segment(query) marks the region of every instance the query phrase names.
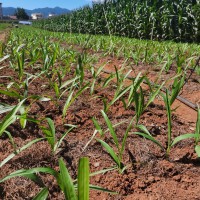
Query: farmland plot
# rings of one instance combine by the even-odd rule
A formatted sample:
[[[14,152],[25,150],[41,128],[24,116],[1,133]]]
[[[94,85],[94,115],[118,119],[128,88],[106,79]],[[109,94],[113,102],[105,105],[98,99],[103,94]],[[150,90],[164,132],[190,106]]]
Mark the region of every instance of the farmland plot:
[[[135,40],[125,38],[56,33],[25,27],[12,31],[5,46],[1,47],[0,88],[0,165],[1,169],[0,180],[0,195],[2,199],[39,199],[38,195],[43,195],[49,199],[69,199],[60,178],[60,174],[65,174],[63,169],[65,165],[76,187],[79,158],[88,157],[90,165],[90,184],[101,187],[103,191],[90,189],[90,199],[95,199],[97,196],[102,199],[199,199],[200,173],[199,165],[200,113],[198,107],[200,96],[198,56],[200,52],[200,46],[193,44],[178,44],[170,42],[158,42]],[[188,107],[175,99],[179,94],[191,102],[194,108]],[[191,70],[195,68],[195,73]]]

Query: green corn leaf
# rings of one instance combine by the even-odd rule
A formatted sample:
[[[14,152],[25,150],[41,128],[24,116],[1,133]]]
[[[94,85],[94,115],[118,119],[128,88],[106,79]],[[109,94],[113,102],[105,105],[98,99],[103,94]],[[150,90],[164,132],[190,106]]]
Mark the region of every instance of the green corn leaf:
[[[69,107],[75,100],[79,95],[82,95],[80,94],[84,92],[84,89],[85,91],[88,87],[89,83],[88,83],[79,90],[78,91],[73,98],[72,98],[74,91],[71,92],[70,95],[67,100],[64,106],[63,112],[63,116],[64,118],[66,116],[66,112]]]
[[[146,127],[147,126],[141,125],[137,124],[139,125],[136,125],[135,127],[143,132],[148,135],[152,137],[152,136]]]
[[[13,147],[15,152],[16,152],[17,148],[17,145],[16,145],[12,136],[10,133],[11,132],[5,131],[4,131],[7,135],[9,137],[10,143],[11,143]],[[1,168],[1,164],[0,162],[0,166]]]
[[[177,97],[180,91],[184,84],[185,79],[184,75],[179,81],[177,76],[177,79],[176,77],[172,86],[172,89],[170,101],[170,104],[171,106]]]
[[[72,83],[73,83],[80,77],[76,77],[73,79],[71,79],[65,82],[61,85],[60,89],[64,88]]]
[[[136,132],[132,133],[134,134],[142,136],[147,139],[150,140],[157,145],[163,150],[164,150],[164,149],[161,143],[155,139],[151,136],[144,133]]]
[[[79,162],[78,171],[78,200],[89,200],[89,159],[86,157],[82,157],[84,158],[80,158]]]
[[[44,127],[41,127],[42,130],[45,135],[46,138],[48,142],[51,146],[52,151],[53,150],[56,143],[55,128],[53,120],[49,119],[51,118],[46,118],[48,124],[48,128]]]
[[[15,156],[22,152],[24,150],[28,148],[33,144],[38,142],[44,139],[45,138],[41,138],[33,140],[25,145],[19,149],[15,150],[15,152],[10,154],[10,155],[3,160],[0,164],[0,168],[1,167],[9,161]]]
[[[135,90],[135,96],[134,94],[135,100],[135,104],[136,112],[137,122],[135,123],[138,123],[140,117],[144,110],[144,97],[142,88],[140,86],[140,91],[138,94]]]
[[[171,147],[175,145],[177,143],[185,139],[194,138],[198,137],[198,135],[196,134],[183,134],[185,135],[181,135],[175,138],[171,144]]]
[[[66,102],[65,103],[63,111],[63,117],[67,116],[66,115],[67,109],[69,108],[71,100],[72,100],[72,98],[74,91],[71,91],[70,95],[68,97]]]
[[[171,113],[171,109],[170,104],[171,106],[170,102],[168,89],[167,91],[166,89],[166,94],[164,94],[166,95],[162,94],[165,104],[167,110],[168,126],[168,131],[167,135],[168,139],[167,146],[168,144],[168,152],[169,152],[171,144],[172,130],[172,124]]]
[[[112,194],[119,194],[117,192],[103,188],[99,186],[91,185],[89,185],[90,189],[96,190],[109,193]]]
[[[47,187],[43,188],[33,199],[34,200],[46,200],[48,196],[48,192],[49,194],[48,189]]]
[[[114,80],[115,75],[113,74],[109,74],[111,75],[107,78],[106,79],[103,84],[103,87],[106,87],[113,78]]]
[[[196,145],[195,147],[195,151],[197,154],[199,158],[200,156],[200,146],[198,145]]]
[[[35,174],[37,173],[41,173],[39,172],[46,173],[53,175],[57,180],[59,175],[58,173],[59,172],[57,172],[51,168],[44,168],[40,167],[42,168],[36,168],[25,170],[27,169],[18,170],[14,172],[0,180],[0,183],[5,181],[11,178],[17,177],[19,176],[26,177],[30,179],[43,187],[44,187],[44,185],[41,181],[41,179]]]
[[[23,97],[24,96],[21,96],[18,92],[14,91],[10,91],[0,90],[0,93],[6,95],[10,97],[15,97],[21,100]]]
[[[57,98],[59,98],[60,92],[59,87],[57,83],[54,83],[53,87]]]
[[[74,186],[71,178],[67,169],[63,160],[61,159],[59,159],[59,163],[60,171],[58,182],[60,187],[64,193],[66,199],[69,200],[77,200],[77,199]]]
[[[16,114],[19,110],[23,103],[24,103],[25,99],[23,100],[11,110],[11,112],[7,114],[7,115],[0,124],[0,136],[1,136],[8,126],[16,121],[17,117],[16,118]]]
[[[117,94],[117,95],[110,103],[110,105],[114,104],[117,100],[121,98],[127,91],[131,89],[132,85],[128,86]]]
[[[62,137],[57,141],[59,142],[55,142],[57,143],[54,145],[54,151],[55,153],[61,144],[63,140],[72,129],[75,128],[74,126],[72,127],[62,135]]]
[[[102,137],[104,135],[103,130],[102,131],[101,127],[96,119],[93,117],[92,120],[94,124],[96,129],[100,134]]]
[[[148,101],[144,109],[145,111],[146,109],[154,100],[159,93],[161,89],[165,83],[164,81],[162,84],[162,85],[159,86],[156,91],[152,92],[152,93],[149,100]]]
[[[115,167],[108,168],[98,171],[91,173],[90,172],[90,177],[93,176],[100,174],[103,174],[109,171],[112,171],[117,169],[117,166],[113,166]]]
[[[21,116],[19,116],[20,124],[23,130],[26,126],[27,120],[27,111],[26,111],[24,106],[20,106],[22,107],[19,109]]]
[[[116,133],[115,132],[111,122],[106,114],[102,109],[101,112],[105,120],[110,132],[117,147],[119,150],[119,145]]]
[[[119,159],[117,155],[115,153],[113,149],[105,142],[102,140],[98,139],[96,140],[102,144],[102,145],[107,151],[113,159],[115,163],[116,163],[119,168],[121,164]]]

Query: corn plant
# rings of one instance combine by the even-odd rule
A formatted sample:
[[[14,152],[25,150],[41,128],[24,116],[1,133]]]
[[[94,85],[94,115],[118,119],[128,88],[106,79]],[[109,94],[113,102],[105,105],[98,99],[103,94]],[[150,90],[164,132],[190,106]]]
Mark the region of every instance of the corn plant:
[[[191,134],[191,133],[181,135],[176,137],[177,138],[172,139],[172,128],[171,105],[173,95],[170,99],[168,90],[166,90],[166,94],[162,94],[164,101],[166,106],[168,123],[167,134],[167,145],[166,147],[163,145],[151,135],[147,128],[143,125],[136,125],[136,128],[143,132],[134,132],[134,134],[139,135],[149,140],[150,140],[161,148],[165,153],[166,158],[168,158],[170,154],[171,149],[174,145],[183,140],[191,138],[195,139],[196,142],[199,138],[198,127],[195,134]],[[200,147],[196,146],[195,149],[199,154],[198,148]],[[197,124],[199,123],[198,119],[197,121]]]
[[[63,134],[61,138],[57,139],[56,135],[56,131],[54,123],[52,119],[48,118],[46,118],[45,121],[47,121],[47,125],[49,126],[40,126],[40,127],[45,135],[45,137],[50,145],[52,150],[52,152],[54,155],[58,153],[59,149],[60,146],[63,140],[73,128],[77,127],[73,125],[70,125],[70,126],[69,130],[68,130]]]
[[[166,0],[161,1],[119,0],[117,1],[105,1],[93,2],[92,6],[88,6],[75,10],[64,16],[60,16],[50,19],[46,19],[32,22],[35,27],[41,28],[53,31],[60,31],[72,33],[87,33],[97,35],[97,34],[116,35],[142,39],[157,40],[159,39],[164,40],[170,40],[189,42],[199,42],[199,34],[198,30],[199,24],[199,1],[177,0],[178,1]],[[112,44],[110,43],[111,52],[113,52]]]
[[[67,99],[63,108],[63,119],[66,115],[67,109],[69,108],[71,104],[75,101],[77,97],[81,95],[88,87],[89,83],[87,84],[78,90],[76,94],[73,96],[75,89],[72,87],[71,87],[68,98]]]
[[[106,150],[109,154],[115,163],[116,163],[120,173],[123,173],[127,166],[124,166],[123,162],[122,164],[123,155],[125,148],[126,142],[128,135],[129,132],[132,127],[132,124],[135,119],[133,116],[133,118],[129,124],[127,128],[123,137],[122,143],[120,144],[119,145],[119,140],[112,124],[105,112],[102,110],[101,112],[107,125],[114,142],[115,145],[117,149],[117,154],[111,146],[104,141],[100,139],[97,139],[97,141],[101,143],[101,144]],[[98,121],[93,120],[96,128],[101,134],[102,135],[106,134],[104,133],[103,133],[102,129],[98,123],[96,122]]]
[[[100,67],[99,68],[96,72],[93,66],[91,68],[91,70],[90,68],[93,78],[93,79],[90,89],[90,94],[92,95],[94,91],[95,84],[99,75],[100,75],[103,69],[106,65],[103,65]]]
[[[18,68],[17,72],[18,70],[18,75],[21,82],[24,72],[24,71],[25,55],[24,57],[25,54],[23,50],[22,53],[16,52],[17,58]]]

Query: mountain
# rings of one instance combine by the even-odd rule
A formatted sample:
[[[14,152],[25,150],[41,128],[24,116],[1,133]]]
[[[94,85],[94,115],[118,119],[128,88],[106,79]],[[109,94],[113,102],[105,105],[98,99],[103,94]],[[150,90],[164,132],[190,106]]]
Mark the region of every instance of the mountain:
[[[31,10],[25,9],[26,13],[30,16],[33,13],[41,13],[45,16],[43,17],[47,17],[50,14],[57,14],[55,15],[65,14],[70,12],[70,10],[63,8],[58,7],[52,8],[47,7],[45,8],[38,8]],[[3,12],[3,15],[6,16],[10,15],[14,15],[16,8],[12,7],[4,7],[2,8]]]

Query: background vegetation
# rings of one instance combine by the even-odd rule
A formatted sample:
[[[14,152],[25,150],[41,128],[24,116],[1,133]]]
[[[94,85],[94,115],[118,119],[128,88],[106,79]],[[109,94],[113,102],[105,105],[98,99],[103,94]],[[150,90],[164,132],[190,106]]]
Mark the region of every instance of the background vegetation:
[[[124,36],[143,39],[166,40],[170,40],[186,42],[200,42],[200,0],[111,0],[107,0],[102,3],[95,3],[91,6],[86,6],[80,9],[78,9],[68,14],[45,20],[34,22],[35,27],[44,28],[48,30],[78,33],[103,34],[108,34]]]

